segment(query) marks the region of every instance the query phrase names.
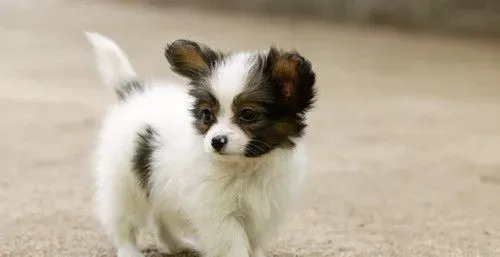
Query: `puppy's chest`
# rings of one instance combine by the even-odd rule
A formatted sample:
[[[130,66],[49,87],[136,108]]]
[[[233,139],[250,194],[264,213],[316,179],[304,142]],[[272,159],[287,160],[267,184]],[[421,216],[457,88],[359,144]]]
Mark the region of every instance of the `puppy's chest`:
[[[282,181],[280,183],[276,181],[259,181],[261,182],[250,185],[236,185],[232,194],[235,204],[233,207],[235,208],[234,213],[240,221],[244,223],[245,227],[253,231],[257,231],[260,230],[274,222],[275,220],[280,218],[289,199],[288,188],[287,184]]]

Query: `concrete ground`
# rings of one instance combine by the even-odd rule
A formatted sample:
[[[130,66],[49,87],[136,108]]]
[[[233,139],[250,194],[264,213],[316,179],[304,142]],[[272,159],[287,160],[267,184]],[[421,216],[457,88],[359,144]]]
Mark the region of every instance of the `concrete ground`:
[[[45,2],[2,0],[0,6],[0,164],[0,256],[114,256],[113,250],[92,215],[90,159],[98,124],[105,107],[115,98],[99,82],[91,50],[82,33],[85,28],[111,36],[123,47],[140,73],[146,76],[171,76],[161,47],[168,41],[180,38],[197,39],[221,49],[246,49],[263,48],[273,43],[283,47],[295,47],[311,60],[318,74],[319,102],[312,114],[308,140],[311,159],[307,187],[297,210],[292,214],[271,245],[268,256],[500,256],[500,47],[493,43],[397,33],[393,31],[351,28],[317,22],[197,12],[184,9],[156,9],[151,7],[108,5],[87,1],[76,2],[55,0]],[[154,244],[147,235],[142,245],[147,247]]]

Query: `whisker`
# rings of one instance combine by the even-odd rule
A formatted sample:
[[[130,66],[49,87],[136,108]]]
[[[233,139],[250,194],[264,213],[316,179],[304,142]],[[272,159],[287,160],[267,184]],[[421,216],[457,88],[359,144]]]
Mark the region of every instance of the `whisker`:
[[[266,147],[270,149],[272,148],[270,144],[262,140],[257,139],[253,139],[252,141],[262,144]]]

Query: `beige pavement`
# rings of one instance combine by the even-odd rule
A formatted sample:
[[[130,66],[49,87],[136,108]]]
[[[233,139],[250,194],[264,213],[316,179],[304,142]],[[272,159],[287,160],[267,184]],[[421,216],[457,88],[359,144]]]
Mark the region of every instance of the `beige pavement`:
[[[293,21],[197,12],[181,9],[157,9],[150,7],[101,5],[92,1],[34,4],[29,1],[0,1],[0,170],[0,256],[114,256],[111,246],[92,217],[90,155],[101,115],[114,96],[99,83],[91,50],[82,33],[85,28],[111,36],[123,47],[140,73],[147,76],[172,76],[162,55],[162,44],[178,38],[196,39],[225,50],[263,48],[273,43],[283,47],[294,47],[310,58],[318,74],[319,102],[311,118],[309,141],[311,161],[307,187],[298,209],[292,214],[271,245],[268,256],[500,256],[500,47],[493,43],[397,33],[392,31],[350,28],[310,21]],[[149,237],[144,237],[144,247],[152,244]]]

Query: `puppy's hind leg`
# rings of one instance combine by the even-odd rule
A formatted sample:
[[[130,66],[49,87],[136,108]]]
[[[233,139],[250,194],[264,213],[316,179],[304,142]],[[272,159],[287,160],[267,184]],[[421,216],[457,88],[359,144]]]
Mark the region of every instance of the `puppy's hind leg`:
[[[126,173],[113,175],[113,179],[105,179],[105,176],[101,177],[97,192],[97,211],[101,222],[110,239],[112,240],[117,250],[117,257],[143,257],[137,245],[137,235],[139,230],[144,226],[149,210],[149,205],[145,195],[137,185],[135,178]]]
[[[167,221],[165,217],[164,217],[160,214],[156,214],[155,217],[155,222],[160,243],[166,248],[170,254],[173,254],[181,252],[184,250],[181,246],[181,242],[169,226]]]
[[[160,241],[165,248],[167,248],[169,253],[172,254],[191,251],[199,252],[200,250],[198,246],[198,242],[194,239],[186,238],[177,231],[173,230],[168,221],[167,218],[160,214],[155,215],[155,221],[157,228],[158,236]]]

